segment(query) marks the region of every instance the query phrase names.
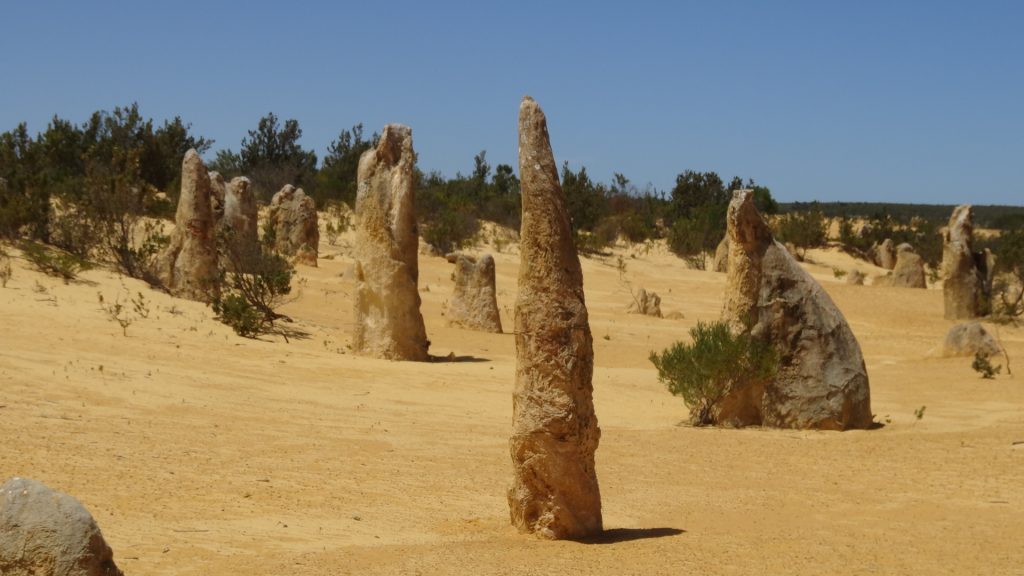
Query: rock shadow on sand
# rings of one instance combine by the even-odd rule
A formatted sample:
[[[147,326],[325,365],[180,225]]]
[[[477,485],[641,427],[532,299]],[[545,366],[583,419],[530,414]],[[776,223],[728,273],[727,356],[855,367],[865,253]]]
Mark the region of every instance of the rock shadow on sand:
[[[677,536],[685,533],[686,531],[678,528],[662,527],[656,528],[617,528],[604,531],[594,536],[576,540],[578,542],[585,544],[613,544],[638,540],[659,538]]]

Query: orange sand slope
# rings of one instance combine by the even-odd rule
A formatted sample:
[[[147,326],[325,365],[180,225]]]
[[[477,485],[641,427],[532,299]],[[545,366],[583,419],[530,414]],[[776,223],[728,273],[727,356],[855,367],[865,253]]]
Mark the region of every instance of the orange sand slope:
[[[323,243],[319,268],[299,267],[298,299],[284,309],[307,337],[258,341],[238,338],[201,304],[173,299],[101,269],[83,274],[83,282],[67,285],[15,263],[14,278],[0,293],[0,476],[26,475],[79,498],[95,516],[128,575],[349,574],[1021,574],[1024,565],[1024,388],[1019,377],[981,380],[966,359],[929,358],[951,323],[942,319],[942,292],[846,285],[833,277],[832,267],[854,268],[853,260],[834,252],[811,252],[810,269],[845,313],[864,350],[872,385],[873,408],[884,429],[840,433],[679,427],[687,409],[658,383],[647,354],[684,337],[697,321],[718,318],[725,275],[691,270],[661,247],[620,249],[628,268],[621,279],[613,258],[583,260],[596,357],[595,403],[603,434],[597,457],[607,535],[589,543],[539,541],[510,529],[504,495],[511,473],[507,449],[514,368],[514,337],[447,328],[442,308],[452,289],[451,266],[443,258],[420,256],[423,310],[434,355],[455,354],[455,362],[395,363],[354,357],[346,348],[352,317],[347,237],[336,247]],[[149,301],[149,316],[128,326],[126,338],[98,306],[98,292],[108,301],[141,291]],[[496,255],[501,322],[511,331],[518,260],[513,244]],[[658,292],[664,313],[681,312],[683,320],[625,315],[629,285]],[[1002,327],[1001,338],[1024,373],[1024,330]]]

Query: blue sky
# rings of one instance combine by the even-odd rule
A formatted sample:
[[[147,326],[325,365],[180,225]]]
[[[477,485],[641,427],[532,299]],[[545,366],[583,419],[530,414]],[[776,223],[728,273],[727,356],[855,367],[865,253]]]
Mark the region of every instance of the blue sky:
[[[392,121],[411,125],[422,169],[469,173],[474,154],[485,148],[490,163],[516,164],[516,118],[520,96],[532,94],[547,112],[555,156],[605,182],[621,171],[637,185],[669,190],[682,170],[715,170],[727,180],[736,174],[770,186],[778,199],[997,204],[1024,205],[1024,2],[795,1],[639,2],[324,2],[22,2],[0,1],[0,132],[27,120],[31,131],[42,131],[53,114],[81,123],[93,111],[138,101],[143,114],[159,119],[181,115],[197,132],[233,149],[266,112],[300,120],[304,145],[321,155],[340,130],[362,121],[369,133]]]

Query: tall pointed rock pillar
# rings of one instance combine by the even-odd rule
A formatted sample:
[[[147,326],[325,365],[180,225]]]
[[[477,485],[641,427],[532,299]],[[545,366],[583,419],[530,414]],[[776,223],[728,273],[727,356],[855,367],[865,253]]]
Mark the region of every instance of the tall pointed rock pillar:
[[[510,447],[513,464],[513,483],[508,493],[511,521],[519,530],[552,539],[580,538],[602,531],[601,501],[595,469],[595,453],[601,436],[592,400],[593,345],[584,298],[581,266],[572,238],[569,218],[549,140],[545,114],[531,97],[524,97],[519,112],[519,160],[522,200],[521,259],[515,315],[516,356],[517,360],[512,433]]]
[[[971,205],[961,205],[954,209],[943,237],[942,283],[944,299],[944,318],[952,320],[972,319],[980,316],[981,303],[984,297],[985,272],[980,269],[986,262],[981,254],[975,254],[972,247],[973,221],[973,210]]]
[[[181,178],[181,189],[175,219],[176,226],[170,237],[170,242],[160,256],[158,266],[158,278],[173,296],[203,301],[208,299],[213,289],[212,283],[217,273],[217,252],[215,242],[215,218],[212,205],[213,187],[206,168],[195,149],[191,149],[184,155]]]

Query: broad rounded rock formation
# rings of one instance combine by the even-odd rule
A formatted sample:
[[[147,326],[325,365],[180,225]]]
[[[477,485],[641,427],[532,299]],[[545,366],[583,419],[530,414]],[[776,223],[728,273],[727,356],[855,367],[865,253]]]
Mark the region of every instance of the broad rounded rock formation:
[[[944,300],[944,317],[952,320],[976,318],[981,315],[981,304],[984,299],[985,287],[988,276],[986,257],[982,254],[975,254],[972,249],[973,219],[973,208],[969,205],[961,205],[954,209],[946,229],[943,233],[942,281]]]
[[[273,245],[275,250],[295,262],[311,266],[317,266],[319,239],[318,217],[314,200],[305,194],[301,188],[297,189],[291,185],[286,185],[273,196],[268,213],[268,227],[274,237]]]
[[[891,276],[887,282],[893,287],[914,288],[927,288],[924,260],[914,252],[912,246],[906,243],[902,243],[897,248],[896,262]]]
[[[628,313],[648,315],[660,318],[663,316],[660,305],[662,300],[656,293],[647,291],[641,287],[633,296],[634,300],[630,304],[627,311]]]
[[[486,254],[477,259],[460,253],[454,258],[455,268],[453,275],[455,286],[453,294],[446,311],[447,319],[451,325],[479,331],[501,333],[502,329],[496,297],[496,275],[494,259],[490,254]]]
[[[953,326],[944,338],[941,355],[945,357],[971,357],[979,354],[988,357],[998,354],[1003,350],[995,339],[979,322],[967,322]]]
[[[12,576],[124,576],[113,561],[113,553],[93,518],[80,502],[71,496],[57,492],[34,480],[14,476],[0,487],[0,575]]]
[[[359,160],[357,195],[355,209],[355,238],[354,253],[356,282],[353,348],[358,354],[395,360],[427,361],[429,344],[420,307],[421,301],[418,291],[418,233],[415,219],[414,154],[411,128],[398,124],[387,124],[376,148],[364,152]]]
[[[727,225],[730,242],[728,281],[723,317],[734,329],[768,341],[779,355],[780,363],[776,378],[762,389],[734,390],[722,405],[715,421],[743,425],[757,424],[783,428],[844,429],[869,427],[872,422],[868,377],[859,345],[842,314],[822,288],[773,237],[769,228],[755,207],[752,194],[746,191],[736,191],[728,208]]]
[[[584,297],[582,272],[550,143],[545,115],[538,104],[528,96],[522,100],[519,113],[519,164],[522,196],[521,261],[515,314],[516,370],[510,449],[513,463],[513,482],[507,494],[512,524],[521,531],[552,539],[581,538],[602,531],[601,503],[594,457],[601,436],[592,400],[593,344]]]
[[[196,150],[190,149],[183,159],[181,179],[181,191],[175,217],[176,226],[170,237],[170,242],[158,259],[158,276],[162,284],[175,296],[203,301],[208,300],[217,271],[217,255],[215,235],[216,224],[212,207],[212,183],[206,168]]]

